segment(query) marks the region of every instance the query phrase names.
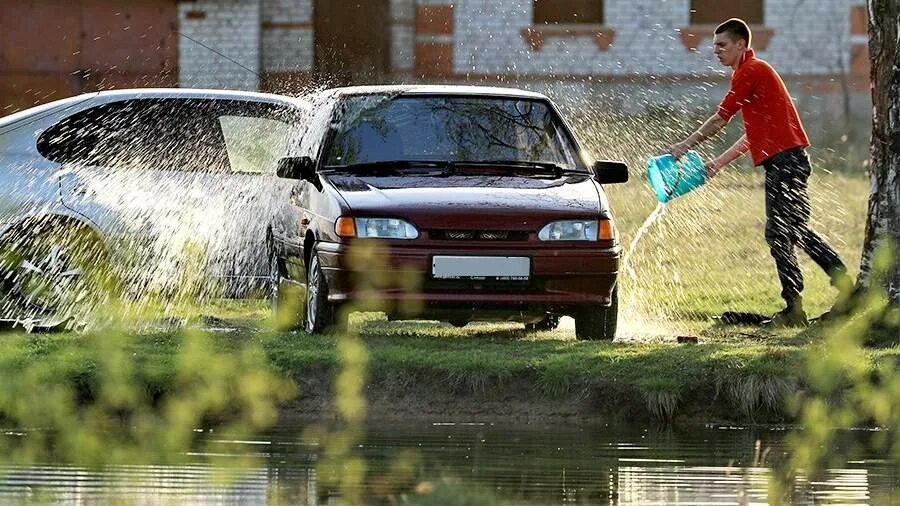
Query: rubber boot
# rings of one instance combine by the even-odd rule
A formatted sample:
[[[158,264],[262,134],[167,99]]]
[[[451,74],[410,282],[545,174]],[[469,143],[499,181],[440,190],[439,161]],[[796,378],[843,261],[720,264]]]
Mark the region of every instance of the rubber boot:
[[[803,309],[801,300],[797,299],[789,302],[786,308],[776,314],[768,321],[764,323],[776,327],[805,327],[809,324],[807,315]]]

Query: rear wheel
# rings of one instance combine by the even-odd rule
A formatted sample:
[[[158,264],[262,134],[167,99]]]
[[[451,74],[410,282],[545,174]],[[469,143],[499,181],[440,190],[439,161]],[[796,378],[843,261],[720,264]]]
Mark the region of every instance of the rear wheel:
[[[618,286],[615,286],[611,295],[611,306],[590,306],[579,309],[576,314],[575,319],[577,339],[588,340],[611,340],[615,337],[617,325],[618,301]]]
[[[57,223],[36,223],[20,235],[9,237],[0,260],[0,269],[2,276],[4,312],[12,312],[8,315],[17,319],[26,327],[65,325],[69,327],[86,324],[96,310],[104,305],[117,291],[118,285],[114,280],[103,244],[91,230],[84,227],[61,225]]]

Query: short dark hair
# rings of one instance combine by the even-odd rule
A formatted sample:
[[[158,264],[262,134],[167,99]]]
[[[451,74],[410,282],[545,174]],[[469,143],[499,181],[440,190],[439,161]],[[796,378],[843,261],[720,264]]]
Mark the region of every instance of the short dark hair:
[[[714,32],[716,34],[726,33],[735,42],[741,39],[745,40],[747,48],[750,48],[752,35],[747,23],[741,19],[737,18],[731,18],[717,26]]]

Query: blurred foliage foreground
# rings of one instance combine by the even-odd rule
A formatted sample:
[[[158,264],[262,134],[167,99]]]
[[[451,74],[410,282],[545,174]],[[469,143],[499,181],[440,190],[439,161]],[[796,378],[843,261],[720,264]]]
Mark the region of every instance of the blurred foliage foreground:
[[[299,390],[315,383],[313,377],[330,389],[315,415],[330,414],[337,422],[310,428],[304,436],[320,443],[322,453],[317,464],[322,486],[334,489],[346,504],[364,503],[363,489],[388,499],[400,488],[425,499],[432,491],[417,474],[416,455],[406,454],[376,475],[357,451],[371,410],[365,394],[394,383],[396,393],[425,388],[430,398],[446,399],[458,414],[504,387],[534,407],[561,400],[582,406],[572,412],[596,409],[598,418],[701,422],[708,416],[745,420],[792,420],[800,423],[789,435],[793,455],[772,476],[771,501],[787,499],[792,481],[800,472],[807,476],[851,458],[855,449],[832,444],[836,429],[863,426],[880,429],[868,440],[900,467],[900,377],[896,374],[900,354],[897,339],[900,311],[879,288],[877,274],[888,268],[897,257],[886,247],[877,260],[874,288],[853,299],[851,311],[798,333],[772,332],[725,326],[703,328],[699,340],[637,340],[621,342],[577,342],[566,329],[532,335],[499,324],[458,329],[427,323],[395,324],[376,321],[352,324],[328,336],[273,330],[285,322],[259,323],[267,319],[259,304],[224,306],[212,324],[175,328],[122,320],[82,333],[36,334],[6,333],[0,355],[0,418],[7,432],[0,440],[0,463],[20,465],[51,462],[97,467],[120,464],[177,464],[204,454],[224,478],[254,464],[253,457],[217,457],[204,433],[215,432],[218,439],[245,440],[275,425],[280,413],[298,411]],[[400,416],[415,416],[417,407],[401,396],[387,395],[390,410]],[[374,265],[384,256],[372,251],[359,253],[361,265]],[[103,306],[107,313],[136,315],[110,301]],[[393,280],[366,280],[374,291]],[[652,298],[643,301],[648,308],[663,302]],[[196,319],[198,309],[187,310],[187,320]]]

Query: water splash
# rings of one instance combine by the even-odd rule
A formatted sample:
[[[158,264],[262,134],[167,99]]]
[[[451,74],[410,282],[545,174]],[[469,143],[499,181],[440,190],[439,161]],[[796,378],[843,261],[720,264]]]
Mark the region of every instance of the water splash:
[[[636,274],[629,261],[632,254],[649,228],[665,213],[666,207],[665,203],[660,202],[652,213],[648,217],[639,228],[632,239],[624,254],[622,264],[622,269],[626,276],[631,278],[632,280],[636,278]]]
[[[98,311],[141,314],[160,310],[169,315],[180,305],[201,304],[211,299],[260,294],[268,275],[267,230],[280,209],[288,203],[294,182],[274,177],[276,162],[298,144],[308,126],[302,102],[239,106],[224,101],[150,100],[142,108],[125,102],[112,109],[93,108],[70,116],[48,128],[41,137],[42,155],[57,166],[28,159],[14,159],[16,186],[0,189],[0,210],[19,209],[32,218],[5,233],[0,280],[12,288],[0,296],[0,317],[14,317],[28,329],[34,321],[88,323]],[[60,275],[78,272],[78,282],[56,283]],[[71,229],[84,232],[73,238],[57,232]],[[160,128],[158,124],[178,124],[176,133]],[[17,130],[0,137],[0,148]],[[72,297],[59,297],[58,292],[72,292]],[[110,306],[111,299],[126,307]],[[88,268],[98,275],[85,276]]]

